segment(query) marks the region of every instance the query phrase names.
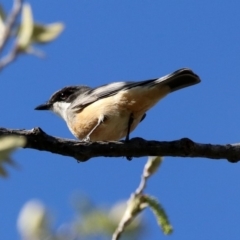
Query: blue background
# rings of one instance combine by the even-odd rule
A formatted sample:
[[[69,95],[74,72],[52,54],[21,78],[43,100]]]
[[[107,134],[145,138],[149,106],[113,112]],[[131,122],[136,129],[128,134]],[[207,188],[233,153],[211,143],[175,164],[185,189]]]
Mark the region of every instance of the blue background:
[[[51,113],[34,111],[34,107],[46,101],[54,91],[68,85],[83,84],[93,86],[120,80],[142,80],[162,76],[183,67],[190,67],[202,78],[201,84],[182,90],[170,95],[148,113],[147,117],[131,135],[151,140],[172,140],[188,137],[197,142],[226,144],[238,142],[240,137],[239,123],[240,119],[239,102],[240,76],[240,2],[228,0],[197,1],[183,0],[119,1],[93,0],[89,1],[44,0],[30,2],[36,21],[46,23],[61,21],[66,25],[66,29],[59,39],[43,48],[47,55],[45,61],[31,56],[23,56],[1,73],[1,110],[0,127],[31,129],[38,126],[51,135],[60,137],[73,138],[63,121]],[[78,191],[87,193],[95,202],[110,205],[119,200],[126,199],[137,186],[146,158],[134,159],[130,163],[123,158],[96,158],[78,165],[74,159],[45,152],[26,149],[17,151],[14,157],[21,167],[21,170],[9,169],[10,178],[0,180],[1,198],[0,239],[17,239],[16,221],[19,211],[24,203],[33,198],[41,199],[55,214],[58,225],[72,219],[73,211],[70,205],[70,196]],[[166,157],[160,171],[150,179],[147,189],[148,193],[157,196],[167,211],[175,231],[168,239],[200,240],[207,239],[239,239],[240,233],[240,179],[239,175],[240,165],[229,163],[225,160],[218,160]],[[144,238],[159,239],[162,235],[152,215],[147,211],[146,217],[149,228]],[[11,0],[2,0],[3,5],[9,10],[11,6]]]

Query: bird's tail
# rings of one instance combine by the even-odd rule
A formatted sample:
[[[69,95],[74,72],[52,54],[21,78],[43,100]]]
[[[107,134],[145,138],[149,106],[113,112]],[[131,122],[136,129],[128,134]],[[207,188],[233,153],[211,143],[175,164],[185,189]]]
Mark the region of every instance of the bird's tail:
[[[148,85],[154,84],[152,85],[160,84],[163,86],[165,85],[169,87],[170,88],[170,92],[173,92],[180,89],[193,85],[197,84],[201,81],[199,77],[191,70],[187,68],[182,68],[172,73],[158,79],[157,79]]]

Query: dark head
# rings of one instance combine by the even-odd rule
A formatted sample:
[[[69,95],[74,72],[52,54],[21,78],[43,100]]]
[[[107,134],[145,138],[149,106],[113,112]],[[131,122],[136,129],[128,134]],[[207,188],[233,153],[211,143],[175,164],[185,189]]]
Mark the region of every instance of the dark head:
[[[80,95],[86,92],[92,88],[85,86],[68,86],[70,87],[66,87],[54,93],[51,97],[47,102],[36,107],[35,110],[51,110],[59,115],[64,118],[65,116],[65,112],[68,106]]]
[[[90,88],[86,86],[68,86],[70,87],[66,87],[54,93],[47,102],[36,107],[35,110],[51,110],[52,107],[54,103],[58,102],[62,102],[71,103],[75,100],[77,96],[91,89],[92,88]]]

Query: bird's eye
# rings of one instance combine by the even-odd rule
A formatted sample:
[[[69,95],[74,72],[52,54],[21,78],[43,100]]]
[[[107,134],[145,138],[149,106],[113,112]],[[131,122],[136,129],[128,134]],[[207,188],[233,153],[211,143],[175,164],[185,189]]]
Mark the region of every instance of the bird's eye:
[[[64,89],[63,91],[59,92],[58,93],[56,96],[56,100],[59,101],[66,101],[69,97],[70,96],[74,93],[72,89],[68,88],[70,89]]]
[[[61,101],[62,100],[66,100],[68,96],[69,95],[65,93],[61,93],[60,96]]]

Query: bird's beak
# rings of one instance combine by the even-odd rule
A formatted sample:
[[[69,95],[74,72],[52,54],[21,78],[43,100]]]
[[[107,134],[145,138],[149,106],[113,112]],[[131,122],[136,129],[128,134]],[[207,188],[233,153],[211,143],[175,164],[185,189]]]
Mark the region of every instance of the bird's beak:
[[[36,107],[35,110],[50,110],[51,106],[51,104],[49,103],[44,103],[46,104],[42,104]]]

